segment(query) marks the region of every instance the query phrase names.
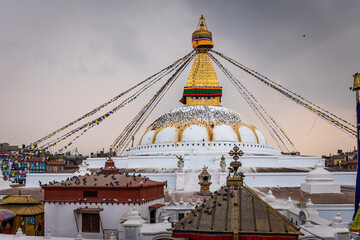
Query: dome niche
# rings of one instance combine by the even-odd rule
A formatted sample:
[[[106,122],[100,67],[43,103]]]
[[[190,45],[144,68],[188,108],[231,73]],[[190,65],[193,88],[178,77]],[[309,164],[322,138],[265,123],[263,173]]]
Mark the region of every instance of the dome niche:
[[[266,145],[266,141],[264,135],[252,124],[243,119],[239,114],[223,107],[211,106],[204,106],[198,105],[196,106],[188,106],[174,109],[168,113],[164,114],[150,125],[140,139],[139,145],[144,145],[164,143],[195,142],[240,142]]]

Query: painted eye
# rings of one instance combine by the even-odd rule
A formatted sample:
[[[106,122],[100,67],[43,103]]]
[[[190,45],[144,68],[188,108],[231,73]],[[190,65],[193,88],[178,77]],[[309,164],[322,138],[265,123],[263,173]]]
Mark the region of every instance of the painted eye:
[[[193,99],[197,100],[201,98],[199,97],[193,97]]]
[[[209,99],[213,99],[213,97],[206,97],[206,99],[211,100]]]

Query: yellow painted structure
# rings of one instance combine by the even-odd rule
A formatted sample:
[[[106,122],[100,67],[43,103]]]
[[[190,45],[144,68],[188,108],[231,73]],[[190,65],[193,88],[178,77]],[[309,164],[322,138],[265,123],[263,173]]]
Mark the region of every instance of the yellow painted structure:
[[[203,87],[212,88],[218,88],[220,87],[218,79],[210,59],[208,52],[213,46],[212,41],[212,35],[210,31],[208,31],[205,20],[204,16],[201,16],[196,30],[192,36],[194,47],[196,50],[196,55],[189,75],[186,87],[189,88]],[[221,97],[219,96],[208,97],[204,96],[186,96],[186,105],[189,106],[199,105],[216,106],[220,106],[221,101]],[[209,40],[202,40],[205,44],[194,44],[194,39],[206,39],[211,39]],[[206,44],[206,42],[211,42],[211,44]]]
[[[22,231],[26,234],[31,236],[35,236],[36,232],[36,228],[40,222],[44,219],[44,206],[40,201],[29,196],[10,196],[0,201],[0,209],[10,210],[16,214],[16,216],[13,220],[12,227],[12,234],[15,234],[18,228],[21,227]],[[29,218],[35,218],[34,224],[29,224]],[[44,236],[43,229],[37,234],[40,236]]]
[[[196,99],[192,97],[186,97],[186,105],[189,106],[199,105],[214,106],[220,106],[220,97],[213,97],[212,99],[208,99],[205,97],[201,97],[198,99]]]
[[[219,82],[214,69],[207,51],[197,51],[197,53],[192,66],[188,79],[186,87],[220,87]]]

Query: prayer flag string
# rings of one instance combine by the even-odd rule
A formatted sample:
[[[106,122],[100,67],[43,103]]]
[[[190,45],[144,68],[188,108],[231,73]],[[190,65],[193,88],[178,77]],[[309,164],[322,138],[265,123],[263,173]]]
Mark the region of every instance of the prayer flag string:
[[[168,69],[159,76],[148,83],[143,87],[136,92],[114,108],[105,114],[93,120],[86,123],[79,127],[78,127],[47,144],[39,148],[45,151],[55,146],[60,142],[66,139],[76,133],[84,129],[85,129],[81,134],[77,136],[70,142],[56,152],[57,155],[62,152],[72,145],[74,141],[75,141],[86,132],[93,127],[97,126],[120,109],[129,103],[133,101],[141,94],[150,87],[160,80],[166,75],[170,73],[175,70],[178,66],[190,56],[192,56],[193,51],[181,59],[174,64]]]
[[[245,86],[229,72],[229,70],[224,67],[210,52],[209,54],[210,57],[223,72],[237,89],[244,98],[249,105],[251,107],[267,129],[269,133],[278,145],[280,149],[284,148],[286,152],[290,152],[287,146],[288,143],[292,148],[294,152],[297,152],[296,148],[288,136],[273,117],[270,116],[270,115],[258,101],[251,92],[249,92]],[[283,136],[287,143],[287,144],[283,141]],[[281,145],[277,142],[280,141]]]
[[[271,80],[265,77],[252,69],[248,68],[232,59],[226,56],[221,53],[211,50],[213,52],[238,67],[242,70],[258,79],[259,80],[280,93],[285,96],[317,115],[321,118],[329,123],[329,124],[334,126],[341,130],[353,137],[356,137],[356,133],[355,126],[347,121],[335,115],[313,103],[309,101],[297,94],[291,91]]]
[[[180,63],[192,53],[194,51],[192,51],[184,57],[178,60],[172,64],[156,73],[148,78],[144,80],[132,87],[123,92],[111,99],[107,102],[101,105],[89,112],[80,117],[66,125],[56,130],[42,138],[30,144],[27,148],[27,149],[36,148],[38,144],[45,141],[49,139],[60,132],[84,119],[93,115],[108,105],[114,102],[131,91],[135,89],[145,83],[149,81],[155,77],[162,74]]]
[[[149,102],[149,103],[145,105],[131,122],[127,126],[115,141],[110,147],[110,148],[114,149],[117,154],[121,154],[125,149],[129,143],[130,139],[140,128],[150,114],[160,101],[167,91],[173,84],[175,81],[191,61],[194,58],[195,54],[190,55],[183,63],[156,93]]]

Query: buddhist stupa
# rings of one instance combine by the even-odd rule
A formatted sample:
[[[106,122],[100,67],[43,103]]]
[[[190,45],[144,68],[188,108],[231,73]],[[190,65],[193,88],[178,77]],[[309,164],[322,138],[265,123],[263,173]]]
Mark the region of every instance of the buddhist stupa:
[[[221,87],[208,53],[214,45],[212,41],[212,34],[208,29],[204,17],[201,16],[197,27],[192,36],[192,42],[196,55],[180,101],[185,107],[177,108],[165,114],[159,118],[149,126],[141,137],[139,143],[140,149],[156,144],[174,144],[175,147],[180,147],[185,143],[203,143],[207,146],[213,146],[212,143],[221,142],[242,143],[251,144],[258,149],[266,147],[266,141],[263,134],[254,125],[247,121],[239,114],[231,110],[221,107],[222,88]]]
[[[202,15],[192,36],[192,45],[195,55],[189,76],[184,81],[184,89],[179,89],[173,97],[179,99],[183,106],[174,109],[159,117],[144,130],[138,137],[137,145],[132,147],[123,152],[121,156],[112,158],[116,167],[142,173],[150,173],[152,179],[160,181],[168,180],[168,188],[187,191],[199,191],[198,176],[205,165],[212,178],[211,191],[217,190],[226,182],[227,172],[220,169],[226,169],[229,165],[228,152],[236,146],[245,153],[242,159],[244,173],[267,168],[275,169],[286,168],[300,168],[312,167],[322,158],[284,155],[278,150],[269,145],[261,131],[238,113],[222,106],[221,98],[224,93],[208,53],[214,48],[213,37],[206,23],[205,19]],[[90,168],[100,168],[104,166],[105,158],[88,158],[86,162]],[[256,184],[256,182],[250,182],[247,184]]]

